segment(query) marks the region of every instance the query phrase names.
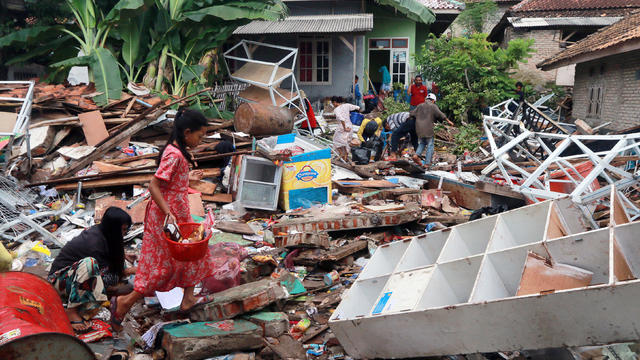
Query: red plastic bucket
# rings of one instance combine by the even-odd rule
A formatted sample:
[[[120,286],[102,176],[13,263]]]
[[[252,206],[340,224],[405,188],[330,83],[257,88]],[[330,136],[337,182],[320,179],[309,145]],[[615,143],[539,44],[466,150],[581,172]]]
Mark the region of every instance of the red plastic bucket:
[[[76,359],[94,359],[95,356],[85,343],[75,337],[57,291],[45,280],[32,274],[21,272],[5,272],[0,274],[0,287],[2,294],[0,298],[0,359],[17,359],[56,358],[63,354],[65,358]],[[68,358],[67,354],[75,354]]]
[[[168,244],[169,250],[173,258],[180,261],[195,261],[203,258],[208,251],[208,242],[211,236],[211,234],[201,241],[194,243],[178,243],[172,240],[165,234],[165,239]],[[187,238],[202,224],[196,223],[182,223],[177,224],[179,232],[183,238]]]

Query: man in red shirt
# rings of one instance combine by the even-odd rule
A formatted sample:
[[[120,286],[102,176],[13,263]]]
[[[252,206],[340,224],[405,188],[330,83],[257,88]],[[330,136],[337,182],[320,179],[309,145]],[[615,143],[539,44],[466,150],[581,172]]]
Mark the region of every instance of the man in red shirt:
[[[410,110],[415,109],[419,105],[425,102],[425,99],[428,93],[427,87],[422,83],[422,79],[421,75],[417,75],[414,79],[413,84],[409,87],[408,91],[408,95],[411,97],[410,102]]]

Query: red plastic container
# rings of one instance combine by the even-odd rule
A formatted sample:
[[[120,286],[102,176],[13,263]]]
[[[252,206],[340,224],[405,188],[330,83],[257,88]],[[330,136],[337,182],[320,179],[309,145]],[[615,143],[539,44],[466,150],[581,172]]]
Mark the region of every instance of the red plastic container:
[[[211,234],[201,241],[194,243],[178,243],[172,240],[165,234],[165,239],[168,245],[170,253],[174,259],[181,261],[195,261],[203,258],[208,251],[208,242],[211,236]],[[202,224],[196,223],[181,223],[177,224],[179,232],[183,238],[187,238]]]
[[[55,358],[63,354],[75,354],[68,359],[94,359],[95,356],[85,343],[75,337],[57,291],[46,281],[38,276],[23,272],[5,272],[0,274],[0,359],[36,359]]]

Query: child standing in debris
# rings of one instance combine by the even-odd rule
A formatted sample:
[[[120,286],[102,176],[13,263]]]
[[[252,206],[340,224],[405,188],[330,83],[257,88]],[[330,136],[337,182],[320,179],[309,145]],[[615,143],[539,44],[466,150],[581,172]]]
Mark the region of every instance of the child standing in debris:
[[[189,164],[195,165],[192,156],[187,149],[197,146],[206,133],[207,120],[201,112],[193,110],[180,110],[175,117],[173,131],[164,149],[160,152],[158,169],[151,181],[149,188],[152,198],[146,209],[143,242],[133,292],[128,295],[114,299],[112,303],[112,323],[118,327],[124,316],[135,302],[145,296],[154,296],[156,291],[168,291],[176,287],[184,287],[184,296],[180,307],[180,311],[186,311],[207,299],[194,296],[194,286],[202,280],[212,275],[216,268],[209,253],[198,261],[184,262],[175,260],[171,255],[163,233],[163,226],[167,217],[170,223],[183,223],[192,222],[189,209],[188,194],[189,180],[200,180],[202,171],[189,171]]]
[[[360,107],[352,104],[346,103],[342,97],[334,96],[331,100],[334,107],[334,111],[336,118],[338,121],[338,127],[335,132],[333,139],[335,149],[343,160],[348,163],[349,162],[350,142],[352,138],[352,132],[353,128],[350,119],[350,111],[359,110]]]

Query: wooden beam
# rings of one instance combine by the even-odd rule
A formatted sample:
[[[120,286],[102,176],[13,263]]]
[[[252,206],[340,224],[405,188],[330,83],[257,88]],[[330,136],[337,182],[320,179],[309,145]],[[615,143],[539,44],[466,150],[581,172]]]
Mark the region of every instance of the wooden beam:
[[[93,180],[83,182],[83,189],[88,189],[106,187],[111,187],[133,185],[141,185],[150,182],[153,176],[153,172],[148,174],[136,175],[123,175],[116,178]],[[66,191],[73,190],[77,188],[77,181],[72,183],[67,183],[54,186],[59,191]]]
[[[156,110],[159,106],[156,105],[144,111],[128,124],[129,126],[100,144],[99,143],[94,151],[82,160],[73,162],[69,167],[58,176],[58,178],[68,174],[73,174],[89,165],[94,161],[104,156],[109,151],[144,128],[153,121],[155,120],[155,117],[147,117],[147,115]]]
[[[355,49],[353,45],[342,35],[339,35],[339,39],[348,47],[351,52],[355,53]]]

